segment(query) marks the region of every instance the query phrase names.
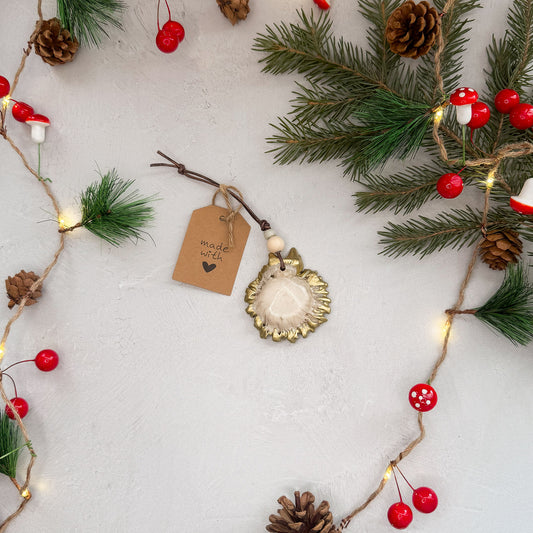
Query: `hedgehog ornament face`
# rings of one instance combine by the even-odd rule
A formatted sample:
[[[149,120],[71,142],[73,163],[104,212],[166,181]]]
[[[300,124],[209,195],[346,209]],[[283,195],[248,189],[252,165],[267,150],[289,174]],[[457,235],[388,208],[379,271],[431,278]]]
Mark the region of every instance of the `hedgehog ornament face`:
[[[321,324],[327,321],[325,315],[330,313],[330,298],[328,297],[327,284],[317,272],[303,268],[303,262],[296,249],[292,248],[282,264],[277,256],[271,253],[268,264],[263,267],[258,276],[248,287],[246,291],[245,300],[248,304],[247,311],[254,319],[254,325],[259,331],[262,338],[272,337],[273,341],[280,341],[284,339],[295,342],[300,336],[304,338]]]

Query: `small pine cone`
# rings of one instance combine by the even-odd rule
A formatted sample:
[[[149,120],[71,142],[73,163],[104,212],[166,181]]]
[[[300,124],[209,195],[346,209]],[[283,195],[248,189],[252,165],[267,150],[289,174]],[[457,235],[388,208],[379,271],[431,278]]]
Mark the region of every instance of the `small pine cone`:
[[[304,492],[301,496],[298,491],[294,493],[295,499],[295,504],[285,496],[279,497],[278,502],[283,508],[278,510],[279,515],[270,515],[269,520],[272,523],[266,526],[266,530],[272,533],[339,533],[333,523],[333,516],[329,509],[329,503],[323,500],[315,510],[314,504],[315,498],[311,492]]]
[[[55,18],[43,22],[40,31],[35,40],[35,52],[47,63],[52,66],[66,63],[72,61],[77,50],[78,50],[79,44],[76,38],[72,37],[69,31],[62,28],[59,19]]]
[[[231,21],[232,25],[234,25],[240,20],[246,19],[248,12],[249,14],[250,9],[248,5],[249,0],[217,0],[217,3],[223,15]]]
[[[481,244],[480,253],[483,262],[489,265],[490,268],[496,270],[505,270],[510,263],[517,263],[523,249],[523,245],[518,233],[513,230],[502,230],[488,233],[485,239]]]
[[[440,31],[440,17],[436,9],[430,5],[427,1],[423,1],[417,4],[412,0],[408,0],[395,10],[388,19],[385,33],[391,49],[395,53],[401,56],[416,59],[421,56],[427,54],[433,45]]]
[[[12,277],[8,276],[5,282],[6,289],[9,300],[8,307],[11,309],[16,305],[20,304],[23,298],[30,292],[29,290],[33,283],[40,278],[32,271],[27,273],[22,269],[19,273]],[[30,296],[26,302],[26,305],[32,305],[37,303],[37,298],[41,297],[41,290],[39,288],[31,293]]]

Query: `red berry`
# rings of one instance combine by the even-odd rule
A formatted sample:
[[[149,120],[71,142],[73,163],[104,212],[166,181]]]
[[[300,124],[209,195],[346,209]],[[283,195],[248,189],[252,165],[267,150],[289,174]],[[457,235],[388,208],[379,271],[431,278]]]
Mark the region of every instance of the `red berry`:
[[[463,183],[462,179],[458,174],[452,173],[448,173],[441,176],[438,181],[436,186],[439,194],[443,197],[449,199],[454,198],[460,195],[463,189]]]
[[[54,370],[58,366],[59,360],[58,354],[53,350],[49,349],[45,349],[38,353],[35,359],[35,363],[39,370],[46,372]]]
[[[29,407],[27,401],[20,397],[16,397],[11,399],[11,403],[13,404],[15,409],[21,418],[23,418],[27,415]],[[15,416],[13,412],[10,407],[6,405],[5,410],[7,416],[11,419],[15,419]]]
[[[21,122],[25,122],[28,117],[34,114],[34,109],[29,105],[23,102],[18,102],[13,105],[12,112],[13,116],[17,121]]]
[[[516,128],[520,130],[524,130],[529,128],[533,126],[533,105],[525,103],[521,103],[513,107],[509,115],[509,119],[511,124]]]
[[[314,3],[321,9],[326,10],[330,8],[330,3],[325,0],[314,0]]]
[[[157,35],[156,40],[156,44],[159,50],[165,53],[172,53],[178,48],[179,42],[178,38],[176,34],[172,32],[164,30],[160,30]]]
[[[421,412],[426,412],[432,410],[436,406],[438,398],[435,389],[426,383],[419,383],[411,388],[409,394],[409,402],[414,409]]]
[[[519,104],[520,97],[517,92],[511,89],[503,89],[496,95],[495,100],[495,106],[497,110],[501,113],[508,114],[512,109],[514,107]]]
[[[490,118],[490,110],[486,103],[478,102],[473,103],[471,107],[472,117],[470,122],[466,125],[472,129],[476,129],[482,127],[487,124]]]
[[[408,527],[411,522],[413,518],[412,510],[408,505],[403,502],[397,502],[390,507],[387,514],[389,522],[394,528],[399,529],[404,529]]]
[[[10,84],[8,80],[4,77],[0,75],[0,98],[2,98],[6,96],[10,93]]]
[[[420,487],[413,491],[413,495],[412,499],[414,507],[419,511],[423,513],[431,513],[437,508],[438,504],[438,498],[435,492],[431,488],[425,487]]]
[[[185,36],[185,31],[183,26],[178,22],[172,20],[168,20],[163,26],[161,30],[170,32],[175,34],[178,40],[178,42],[182,42]]]

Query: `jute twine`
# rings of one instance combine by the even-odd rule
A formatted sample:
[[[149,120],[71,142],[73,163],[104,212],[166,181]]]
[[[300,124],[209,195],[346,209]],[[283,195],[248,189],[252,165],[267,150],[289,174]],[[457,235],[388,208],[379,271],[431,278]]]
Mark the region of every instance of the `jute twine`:
[[[234,228],[235,218],[242,206],[243,195],[235,186],[228,186],[224,184],[220,184],[213,196],[212,205],[216,205],[216,200],[219,194],[221,194],[225,201],[227,208],[227,212],[225,216],[221,217],[226,223],[228,231],[228,246],[231,250],[234,246]],[[232,203],[230,193],[232,192],[239,198],[239,203],[234,207]]]
[[[0,396],[13,413],[15,420],[21,431],[26,441],[26,445],[30,453],[30,458],[26,470],[24,483],[20,485],[16,479],[12,480],[19,493],[24,493],[29,487],[32,469],[36,458],[36,454],[30,440],[29,435],[25,426],[5,391],[2,380],[2,375],[0,371]],[[58,247],[52,259],[38,280],[33,283],[28,293],[21,301],[16,312],[7,323],[0,344],[5,346],[13,324],[22,314],[32,292],[39,288],[57,263],[64,248],[64,234],[61,234]],[[52,204],[57,216],[59,216],[60,210],[59,205],[49,186],[40,176],[37,171],[30,166],[26,157],[13,140],[7,134],[5,123],[5,109],[0,118],[0,135],[6,140],[21,159],[24,166],[40,183]],[[31,52],[35,39],[39,33],[43,22],[42,7],[42,0],[38,0],[37,4],[38,20],[34,31],[29,39],[27,47],[23,52],[22,58],[11,87],[12,96],[17,86],[27,58]],[[27,498],[23,497],[21,502],[17,509],[0,523],[0,533],[5,532],[8,526],[24,509],[31,497],[29,492]]]

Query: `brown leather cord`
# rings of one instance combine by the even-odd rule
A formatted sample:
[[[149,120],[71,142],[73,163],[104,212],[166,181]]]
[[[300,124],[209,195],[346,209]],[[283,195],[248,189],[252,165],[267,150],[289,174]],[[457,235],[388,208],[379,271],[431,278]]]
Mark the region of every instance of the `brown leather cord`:
[[[156,153],[165,159],[170,163],[152,163],[149,167],[165,167],[176,168],[178,173],[193,180],[208,184],[215,187],[220,190],[221,186],[226,188],[227,194],[237,200],[259,226],[262,231],[272,229],[268,221],[264,219],[260,219],[244,200],[243,201],[242,194],[237,189],[223,185],[212,179],[204,175],[187,169],[183,164],[176,161],[167,155],[160,151]],[[280,268],[283,272],[286,268],[285,264],[280,252],[274,254],[280,262]]]

